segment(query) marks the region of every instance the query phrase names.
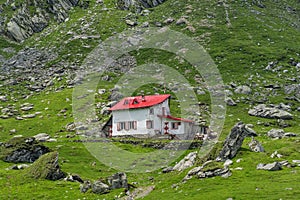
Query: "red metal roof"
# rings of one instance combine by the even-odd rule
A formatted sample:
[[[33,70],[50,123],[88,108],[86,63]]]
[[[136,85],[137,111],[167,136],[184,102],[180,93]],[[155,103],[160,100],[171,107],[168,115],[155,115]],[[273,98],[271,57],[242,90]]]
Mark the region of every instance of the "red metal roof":
[[[177,121],[180,121],[193,123],[195,121],[192,120],[181,118],[174,117],[170,115],[158,115],[158,117],[165,118]]]
[[[144,96],[144,100],[142,97],[143,96],[128,97],[124,98],[111,108],[109,109],[112,111],[116,110],[133,109],[149,107],[156,105],[161,103],[167,99],[170,98],[170,94],[164,94],[162,95],[152,95]]]

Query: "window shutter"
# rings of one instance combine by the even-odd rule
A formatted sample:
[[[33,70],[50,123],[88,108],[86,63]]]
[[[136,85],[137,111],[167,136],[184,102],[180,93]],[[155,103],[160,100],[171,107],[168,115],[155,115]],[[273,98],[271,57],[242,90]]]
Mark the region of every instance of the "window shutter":
[[[137,130],[137,121],[134,121],[134,130]]]
[[[120,123],[118,121],[117,126],[117,131],[120,131]]]

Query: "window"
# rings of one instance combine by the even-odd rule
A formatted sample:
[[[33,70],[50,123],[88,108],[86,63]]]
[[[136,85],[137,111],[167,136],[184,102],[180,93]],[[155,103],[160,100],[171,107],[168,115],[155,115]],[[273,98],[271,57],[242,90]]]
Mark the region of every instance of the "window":
[[[152,115],[154,114],[154,109],[152,108],[149,109],[149,114]]]
[[[146,124],[147,129],[153,129],[154,125],[154,124],[153,120],[148,120],[147,119]]]
[[[136,121],[129,121],[128,124],[128,129],[132,129],[136,130],[137,129],[137,125]]]
[[[171,124],[171,128],[174,129],[178,129],[178,128],[181,124],[181,122],[172,122]]]
[[[117,130],[119,131],[125,129],[125,127],[126,123],[124,122],[118,122],[117,125]]]
[[[124,105],[128,105],[129,104],[129,100],[127,99],[124,100]]]
[[[135,121],[128,121],[126,122],[118,122],[117,125],[117,131],[125,130],[129,131],[127,130],[133,130],[131,129],[136,130],[137,128],[137,122]]]
[[[162,115],[165,116],[166,114],[166,108],[164,107],[162,107]]]

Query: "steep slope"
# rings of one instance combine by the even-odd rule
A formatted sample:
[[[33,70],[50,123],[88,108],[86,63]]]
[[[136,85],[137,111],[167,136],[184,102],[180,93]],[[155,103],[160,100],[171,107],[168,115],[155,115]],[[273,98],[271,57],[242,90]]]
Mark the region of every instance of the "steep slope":
[[[226,93],[236,104],[231,103],[227,106],[225,122],[220,140],[221,143],[234,124],[239,121],[253,125],[253,129],[258,133],[257,139],[264,145],[265,152],[261,153],[251,152],[247,144],[251,139],[246,139],[231,168],[234,175],[228,178],[198,179],[194,178],[182,185],[181,181],[188,171],[182,173],[162,174],[161,170],[143,174],[128,174],[129,182],[136,182],[139,187],[155,185],[155,188],[145,199],[188,199],[254,199],[277,199],[281,198],[298,199],[300,194],[299,187],[299,166],[294,166],[277,172],[257,171],[256,166],[260,163],[267,163],[286,160],[290,162],[300,159],[299,137],[292,138],[272,139],[266,134],[273,128],[299,134],[300,91],[299,87],[300,75],[300,2],[296,0],[286,1],[253,0],[235,1],[222,0],[216,1],[203,0],[195,1],[168,0],[154,8],[145,8],[141,11],[139,5],[123,10],[118,9],[114,0],[104,1],[92,0],[87,4],[80,4],[88,1],[8,1],[0,0],[0,66],[0,104],[0,141],[4,141],[16,135],[32,136],[39,133],[47,133],[56,138],[57,142],[45,144],[60,153],[62,171],[79,174],[85,179],[93,180],[113,174],[115,170],[101,163],[87,151],[79,136],[72,129],[73,116],[72,109],[72,88],[76,82],[74,78],[87,55],[100,43],[122,31],[145,27],[168,28],[183,33],[203,46],[216,63],[224,81]],[[97,119],[104,122],[108,117],[104,111],[113,92],[112,88],[122,88],[117,83],[120,77],[132,67],[154,62],[171,66],[185,76],[197,94],[197,100],[203,112],[199,114],[199,119],[209,122],[208,118],[210,109],[210,95],[201,78],[196,77],[190,64],[168,52],[150,49],[144,49],[125,56],[108,71],[98,86],[105,92],[97,95]],[[112,199],[125,194],[120,191],[100,196],[89,193],[83,194],[77,190],[79,184],[62,181],[54,182],[39,180],[23,180],[19,172],[4,169],[12,164],[1,162],[0,182],[3,186],[0,195],[1,199],[14,198],[31,199],[33,195],[41,198],[56,199],[66,198],[91,199],[99,198]],[[293,119],[250,116],[248,111],[263,103],[270,109],[279,109],[290,113]],[[158,83],[136,89],[138,94],[142,89],[146,93],[164,92],[165,86]],[[127,144],[117,144],[127,151],[143,153],[154,150]],[[8,24],[13,21],[18,24],[18,30],[26,30],[26,34],[17,34]],[[180,113],[178,104],[173,103],[173,110]],[[24,23],[20,21],[20,12],[26,15]],[[276,150],[282,157],[270,157]],[[134,1],[122,1],[128,4]],[[20,6],[27,2],[27,7]],[[20,191],[31,191],[26,194]],[[23,108],[33,107],[28,110]]]

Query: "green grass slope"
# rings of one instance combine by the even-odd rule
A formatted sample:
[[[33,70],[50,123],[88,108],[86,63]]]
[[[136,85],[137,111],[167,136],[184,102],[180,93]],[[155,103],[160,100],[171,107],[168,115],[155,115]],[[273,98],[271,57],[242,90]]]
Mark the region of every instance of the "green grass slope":
[[[11,46],[17,51],[25,47],[47,48],[58,53],[58,58],[47,65],[50,67],[62,62],[72,65],[80,66],[87,55],[102,41],[115,34],[132,27],[126,26],[125,19],[136,21],[140,27],[144,22],[149,22],[149,26],[167,26],[171,29],[185,34],[201,44],[215,61],[226,85],[232,83],[251,86],[253,92],[249,95],[233,94],[232,98],[240,102],[234,107],[227,107],[225,123],[220,141],[225,138],[234,124],[239,121],[252,124],[259,135],[257,139],[263,144],[266,153],[255,153],[250,151],[247,144],[251,140],[247,138],[231,166],[232,176],[226,179],[219,177],[199,180],[194,178],[181,185],[181,181],[188,171],[163,174],[161,170],[141,174],[127,173],[128,181],[140,187],[154,185],[155,189],[144,199],[266,199],[300,199],[300,167],[284,168],[280,171],[271,172],[256,170],[257,164],[286,160],[300,160],[300,146],[299,137],[274,140],[267,137],[266,133],[272,128],[281,128],[280,121],[273,119],[266,119],[249,116],[247,111],[263,97],[267,97],[266,104],[284,103],[291,105],[293,120],[282,121],[289,126],[284,131],[300,134],[300,125],[299,113],[296,109],[300,106],[299,102],[292,99],[287,99],[283,89],[285,85],[299,83],[299,70],[290,64],[291,58],[300,63],[300,35],[299,31],[300,3],[296,0],[287,1],[253,0],[238,1],[180,0],[169,0],[155,8],[150,9],[149,14],[145,15],[117,10],[113,0],[104,1],[103,5],[91,0],[88,10],[76,7],[70,11],[69,21],[59,24],[53,22],[42,32],[36,34],[21,44],[13,43],[0,36],[0,54],[7,58],[14,55],[4,49]],[[59,164],[64,172],[78,174],[85,180],[95,180],[112,175],[117,170],[103,164],[90,154],[83,143],[77,141],[81,138],[73,132],[67,132],[64,126],[74,121],[72,113],[72,89],[55,90],[66,83],[62,80],[44,91],[32,95],[26,99],[19,98],[17,102],[10,100],[0,104],[1,109],[13,104],[20,115],[41,112],[37,117],[20,121],[14,118],[0,119],[0,142],[6,141],[15,135],[32,136],[39,133],[47,133],[58,141],[44,144],[59,153]],[[14,164],[0,161],[0,199],[118,199],[124,195],[124,190],[116,190],[109,194],[97,195],[90,192],[80,194],[78,182],[53,181],[23,177],[23,171],[6,170]],[[131,52],[139,65],[155,61],[178,69],[190,82],[193,86],[197,86],[191,73],[183,74],[191,66],[185,61],[178,60],[174,55],[166,52],[153,50],[142,50],[138,52]],[[0,79],[0,95],[21,93],[26,90],[21,86],[7,85]],[[122,73],[110,71],[113,80],[109,82],[99,82],[99,88],[112,89]],[[147,152],[147,149],[130,145],[119,144],[120,147],[133,152]],[[266,71],[266,66],[273,61],[278,62],[277,66],[281,66],[278,72]],[[19,106],[25,103],[34,103],[34,109],[28,112],[21,111]],[[198,101],[210,105],[210,98],[208,94],[198,96]],[[268,93],[267,84],[276,84],[281,87],[273,93]],[[87,35],[98,36],[87,39],[74,39],[73,35]],[[153,85],[138,88],[151,93],[156,92]],[[109,92],[102,96],[98,96],[97,101],[106,103]],[[187,19],[187,24],[176,25],[176,21],[183,17]],[[269,157],[275,150],[284,156],[280,158]],[[175,19],[170,25],[163,22],[170,17]],[[99,119],[105,121],[108,117],[98,114]],[[164,88],[157,84],[155,88],[162,92]],[[173,103],[173,110],[177,113],[177,104]]]

